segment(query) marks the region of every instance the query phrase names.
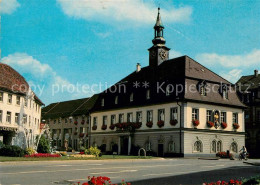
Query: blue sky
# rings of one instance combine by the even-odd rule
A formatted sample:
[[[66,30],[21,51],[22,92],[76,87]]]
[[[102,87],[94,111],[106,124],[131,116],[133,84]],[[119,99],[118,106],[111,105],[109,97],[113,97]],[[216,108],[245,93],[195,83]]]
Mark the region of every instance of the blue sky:
[[[0,4],[1,22],[1,62],[9,64],[24,76],[28,82],[32,85],[33,89],[46,105],[52,102],[62,101],[91,96],[93,91],[82,91],[82,85],[103,84],[111,85],[135,70],[136,63],[141,63],[142,67],[148,65],[148,48],[152,46],[153,28],[157,13],[157,8],[160,3],[162,20],[165,27],[164,36],[166,40],[166,45],[171,49],[170,58],[186,55],[191,57],[225,78],[235,83],[241,75],[253,74],[253,70],[260,67],[260,1],[242,0],[220,0],[216,1],[210,0],[206,1],[196,0],[153,0],[149,1],[133,0],[46,0],[42,1],[30,0],[2,0]],[[79,87],[79,91],[71,93],[68,87],[72,88]],[[95,92],[99,92],[100,88],[94,88]],[[63,84],[65,89],[60,91]]]

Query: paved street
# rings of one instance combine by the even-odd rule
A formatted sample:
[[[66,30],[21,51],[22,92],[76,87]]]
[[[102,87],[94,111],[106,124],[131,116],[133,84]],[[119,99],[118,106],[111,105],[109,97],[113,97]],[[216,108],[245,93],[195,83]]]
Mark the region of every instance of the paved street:
[[[162,185],[173,184],[201,184],[205,181],[215,181],[221,179],[227,180],[233,178],[249,177],[260,174],[260,167],[246,164],[240,161],[220,160],[209,160],[187,159],[155,159],[151,160],[109,160],[65,161],[54,161],[20,162],[8,162],[0,163],[0,171],[1,185],[20,184],[24,185],[27,184],[37,185],[66,184],[79,181],[83,182],[87,180],[87,176],[107,176],[111,178],[113,183],[117,183],[124,179],[127,181],[131,181],[133,185],[149,185],[158,184]]]

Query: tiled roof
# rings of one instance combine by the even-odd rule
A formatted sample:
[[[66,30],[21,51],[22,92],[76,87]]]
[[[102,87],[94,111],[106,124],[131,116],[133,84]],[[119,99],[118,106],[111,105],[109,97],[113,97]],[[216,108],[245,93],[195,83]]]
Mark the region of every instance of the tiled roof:
[[[8,65],[6,64],[0,63],[0,89],[6,91],[14,93],[21,94],[25,95],[28,91],[29,90],[29,86],[24,77],[19,74],[18,72]],[[43,105],[42,101],[35,95],[35,100],[39,103]]]
[[[210,104],[218,104],[226,106],[245,107],[245,106],[239,99],[235,91],[228,91],[228,99],[223,98],[219,91],[221,84],[229,85],[232,90],[235,86],[225,79],[210,70],[189,57],[185,56],[176,58],[165,61],[160,65],[154,68],[150,66],[144,67],[138,72],[134,72],[129,75],[118,82],[117,86],[122,83],[126,86],[126,93],[111,93],[109,91],[101,93],[98,102],[95,106],[95,111],[103,111],[107,109],[116,109],[132,107],[145,106],[155,104],[159,104],[176,101],[177,97],[181,101],[193,101]],[[165,93],[157,93],[156,84],[158,83],[166,83],[161,87],[165,89],[168,84],[172,84],[175,88],[177,84],[187,87],[191,85],[195,86],[202,81],[206,81],[207,86],[214,86],[216,88],[216,92],[209,92],[206,97],[201,96],[197,89],[196,92],[184,91],[176,95],[176,89],[170,96],[166,96]],[[149,83],[149,88],[151,92],[151,97],[148,101],[146,98],[146,88],[142,87],[142,82],[146,82],[145,81]],[[134,88],[133,85],[135,81],[140,82],[140,88]],[[130,93],[134,93],[134,101],[130,103],[129,99]],[[103,108],[100,102],[103,97],[105,100],[105,105]],[[116,106],[114,101],[116,96],[118,96],[118,103]]]
[[[6,64],[0,63],[0,88],[4,90],[25,94],[28,91],[29,87],[28,83],[26,81],[23,76],[22,76],[16,71],[8,65]]]
[[[240,78],[236,84],[240,85],[239,84],[243,85],[241,86],[242,91],[247,90],[245,89],[249,90],[253,89],[260,88],[260,75],[258,74],[257,76],[253,75],[243,76]]]
[[[82,115],[86,115],[92,108],[95,103],[98,96],[99,95],[94,95],[90,98],[86,98],[74,100],[53,103],[47,106],[42,109],[42,118],[45,119],[52,119],[56,118],[73,116]]]

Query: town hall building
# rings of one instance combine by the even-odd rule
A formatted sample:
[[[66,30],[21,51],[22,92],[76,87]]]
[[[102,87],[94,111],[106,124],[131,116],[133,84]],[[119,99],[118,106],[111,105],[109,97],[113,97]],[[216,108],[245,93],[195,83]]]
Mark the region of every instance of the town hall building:
[[[136,70],[121,80],[110,88],[99,94],[90,114],[91,120],[89,140],[90,144],[94,146],[98,146],[104,153],[115,152],[122,155],[131,155],[136,149],[143,148],[152,154],[159,156],[215,156],[217,152],[228,151],[237,154],[245,143],[244,110],[246,107],[239,99],[236,93],[234,85],[188,56],[184,56],[172,59],[169,59],[169,49],[166,45],[166,41],[164,37],[164,27],[161,20],[159,9],[154,31],[154,38],[152,47],[148,49],[149,53],[149,66],[143,67],[137,64]]]

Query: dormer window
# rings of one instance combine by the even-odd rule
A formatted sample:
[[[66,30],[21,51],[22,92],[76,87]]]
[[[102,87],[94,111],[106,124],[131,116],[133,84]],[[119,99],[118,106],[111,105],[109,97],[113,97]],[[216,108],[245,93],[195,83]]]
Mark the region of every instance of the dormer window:
[[[118,96],[116,96],[115,99],[115,104],[118,104]]]
[[[201,96],[206,96],[206,83],[204,80],[202,83],[201,81],[198,85],[198,89]]]
[[[206,90],[204,85],[201,85],[200,88],[200,95],[202,96],[206,96]]]
[[[147,100],[150,99],[150,92],[149,88],[146,92],[146,98]]]
[[[133,102],[134,96],[133,98],[134,94],[132,92],[130,95],[130,102]]]
[[[225,88],[223,91],[223,99],[228,99],[228,92]]]
[[[104,107],[104,98],[102,98],[101,101],[101,106]]]
[[[169,96],[170,94],[170,88],[169,84],[166,88],[166,96]]]

